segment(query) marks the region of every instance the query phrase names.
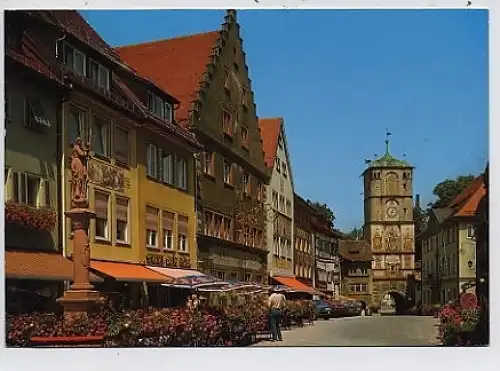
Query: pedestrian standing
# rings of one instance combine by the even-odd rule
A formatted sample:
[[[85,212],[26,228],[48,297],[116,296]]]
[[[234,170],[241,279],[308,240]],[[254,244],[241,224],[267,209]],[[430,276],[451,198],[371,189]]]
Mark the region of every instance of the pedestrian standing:
[[[193,307],[193,301],[191,295],[190,297],[189,295],[187,300],[186,305],[188,309],[192,309]]]
[[[272,339],[274,341],[282,341],[282,337],[281,330],[280,326],[281,314],[286,302],[285,296],[279,293],[274,289],[268,300],[269,315]]]
[[[196,294],[193,294],[191,298],[192,300],[192,305],[193,309],[197,309],[199,307],[200,301],[198,299]]]

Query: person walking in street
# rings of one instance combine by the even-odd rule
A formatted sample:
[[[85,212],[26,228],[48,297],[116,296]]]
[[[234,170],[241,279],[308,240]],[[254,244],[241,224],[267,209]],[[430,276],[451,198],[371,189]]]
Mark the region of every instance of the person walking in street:
[[[269,297],[268,302],[270,323],[272,339],[274,341],[283,341],[282,337],[280,325],[282,311],[285,306],[286,301],[285,297],[282,293],[278,293],[275,289]]]

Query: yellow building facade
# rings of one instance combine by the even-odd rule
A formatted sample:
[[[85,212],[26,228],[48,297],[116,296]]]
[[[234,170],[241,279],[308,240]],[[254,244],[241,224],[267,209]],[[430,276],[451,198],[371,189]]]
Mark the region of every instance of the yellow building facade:
[[[88,191],[90,209],[96,213],[96,218],[91,223],[89,233],[91,259],[96,260],[142,264],[167,267],[195,268],[197,260],[196,236],[195,187],[195,166],[193,149],[183,145],[177,137],[170,139],[167,134],[152,130],[145,126],[139,127],[135,121],[110,108],[75,96],[71,101],[64,104],[63,113],[65,130],[63,143],[68,143],[64,153],[65,175],[63,181],[65,200],[65,211],[70,210],[71,176],[70,162],[72,149],[69,144],[79,135],[91,141],[92,155],[88,165],[89,184]],[[72,250],[72,237],[71,226],[66,218],[65,223],[65,254],[70,257]]]
[[[76,137],[80,136],[89,141],[93,152],[88,164],[88,174],[89,178],[88,193],[90,208],[96,213],[96,217],[91,223],[89,233],[91,259],[122,262],[137,263],[141,262],[139,232],[139,220],[138,175],[136,156],[136,123],[121,113],[75,93],[70,101],[63,104],[63,117],[64,137],[62,143],[65,143],[63,162],[65,169],[62,187],[65,200],[65,211],[70,210],[71,186],[71,144]],[[66,218],[63,222],[65,233],[65,253],[68,257],[72,251],[72,234],[70,224]]]
[[[143,130],[138,133],[137,139],[138,213],[138,231],[137,235],[140,259],[148,265],[168,267],[197,268],[196,224],[196,213],[194,196],[196,187],[195,164],[193,152],[178,141],[174,141],[166,136],[159,136],[150,131]]]

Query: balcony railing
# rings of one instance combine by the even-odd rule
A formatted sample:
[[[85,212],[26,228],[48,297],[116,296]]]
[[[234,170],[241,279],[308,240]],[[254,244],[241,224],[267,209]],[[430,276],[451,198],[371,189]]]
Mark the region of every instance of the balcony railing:
[[[131,111],[137,114],[142,114],[138,107],[132,103],[125,100],[109,90],[101,87],[97,85],[90,79],[77,73],[72,70],[68,68],[64,67],[65,76],[91,90],[98,94],[102,97],[115,104],[129,111]]]

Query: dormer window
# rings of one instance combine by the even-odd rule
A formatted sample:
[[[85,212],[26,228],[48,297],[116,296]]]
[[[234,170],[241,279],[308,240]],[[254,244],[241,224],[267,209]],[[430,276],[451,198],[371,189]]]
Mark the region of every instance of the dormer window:
[[[94,60],[90,58],[70,44],[64,42],[63,46],[64,50],[64,63],[67,68],[80,75],[88,78],[98,87],[108,90],[110,89],[110,70]]]
[[[109,91],[110,83],[110,72],[108,68],[106,68],[94,60],[89,58],[88,67],[88,76],[92,81],[96,85]]]
[[[173,109],[171,104],[167,102],[163,99],[150,92],[148,94],[148,107],[151,112],[155,115],[170,122],[174,121],[173,120]]]
[[[83,76],[86,76],[86,58],[85,54],[81,52],[72,46],[67,43],[64,43],[64,64],[69,68],[75,72]]]

